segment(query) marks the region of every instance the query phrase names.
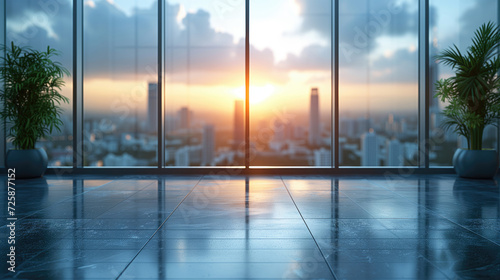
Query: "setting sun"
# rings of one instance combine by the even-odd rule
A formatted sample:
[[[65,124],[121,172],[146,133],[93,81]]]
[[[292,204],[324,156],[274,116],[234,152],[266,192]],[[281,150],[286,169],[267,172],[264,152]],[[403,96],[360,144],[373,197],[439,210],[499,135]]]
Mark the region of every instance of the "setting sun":
[[[273,94],[275,93],[275,87],[272,85],[268,84],[264,86],[250,86],[250,104],[257,104],[263,102]],[[240,99],[245,100],[245,87],[241,87],[234,90],[234,94]]]

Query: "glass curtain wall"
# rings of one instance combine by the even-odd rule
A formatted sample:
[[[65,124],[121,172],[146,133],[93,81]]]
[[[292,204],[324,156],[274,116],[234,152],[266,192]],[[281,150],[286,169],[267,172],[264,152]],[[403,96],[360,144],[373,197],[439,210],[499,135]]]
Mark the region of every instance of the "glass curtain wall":
[[[430,150],[429,155],[430,165],[434,167],[439,166],[451,166],[454,152],[458,148],[467,148],[467,142],[465,138],[456,134],[451,130],[445,130],[442,125],[445,120],[441,112],[447,104],[433,97],[435,93],[435,84],[438,79],[444,79],[453,75],[453,70],[449,67],[438,63],[433,57],[454,44],[462,51],[466,51],[466,48],[472,44],[472,38],[476,29],[484,23],[491,21],[497,23],[497,7],[498,1],[494,0],[477,0],[471,1],[461,0],[457,1],[447,0],[430,0],[430,44],[429,48],[430,52],[430,70],[429,81],[431,85],[431,94],[429,112],[430,132]],[[490,126],[485,129],[483,136],[483,148],[493,148],[498,149],[497,130],[494,126]]]
[[[56,1],[48,3],[43,1],[20,0],[18,1],[6,1],[6,45],[9,49],[12,41],[18,46],[27,47],[41,51],[47,51],[47,45],[61,53],[53,58],[60,63],[71,72],[72,70],[72,35],[73,12],[72,1],[68,0]],[[73,144],[72,89],[72,77],[64,77],[66,85],[61,92],[64,96],[70,99],[69,104],[65,103],[61,106],[63,110],[61,117],[63,124],[60,131],[54,130],[52,134],[46,139],[40,139],[37,143],[37,148],[44,148],[48,154],[48,166],[72,166],[73,162]],[[7,148],[13,148],[10,139],[6,139],[7,143]]]
[[[366,166],[370,167],[383,166],[416,166],[418,149],[417,133],[418,105],[418,0],[381,0],[377,1],[359,0],[340,0],[339,15],[340,28],[339,35],[340,42],[339,47],[339,135],[340,148],[339,160],[341,166]]]
[[[270,1],[262,0],[251,0],[250,5],[250,128],[251,153],[250,160],[251,166],[319,166],[332,167],[331,141],[332,107],[332,82],[331,78],[332,56],[332,0],[297,0],[293,1],[283,0]]]
[[[165,37],[166,41],[165,50],[165,157],[167,166],[185,167],[192,166],[244,166],[245,66],[245,0],[224,1],[212,1],[168,0],[165,5]]]
[[[331,0],[250,0],[250,20],[250,166],[300,166],[333,167],[332,157],[338,157],[341,167],[418,167],[418,113],[419,27],[419,0],[339,0],[339,44],[338,48],[339,104],[333,104],[332,43],[334,14]],[[158,110],[158,97],[162,90],[158,88],[158,0],[93,0],[83,2],[83,117],[82,122],[84,142],[83,163],[85,167],[111,166],[140,167],[158,166],[158,137],[165,136],[164,156],[166,167],[215,166],[243,166],[245,162],[245,0],[169,0],[164,2],[164,90],[163,95],[164,120]],[[478,26],[487,21],[498,22],[498,0],[429,0],[430,64],[428,80],[430,86],[429,127],[430,167],[450,166],[454,150],[467,144],[465,139],[442,129],[443,117],[441,113],[446,104],[434,99],[436,80],[452,75],[451,68],[435,63],[434,56],[454,43],[464,51]],[[73,71],[73,9],[71,0],[47,1],[6,1],[5,41],[42,50],[49,46],[60,51],[59,61],[69,70]],[[70,104],[63,104],[62,131],[40,140],[38,146],[47,149],[50,166],[73,166],[73,79],[67,76],[63,94],[70,99]],[[489,126],[484,133],[485,148],[498,148],[498,129]],[[332,127],[339,122],[339,155],[333,155]],[[164,123],[165,135],[158,135],[158,122]],[[339,109],[339,120],[333,118],[334,107]],[[12,146],[7,138],[7,148]]]
[[[157,2],[152,0],[117,0],[113,1],[98,0],[94,1],[86,1],[84,5],[84,72],[84,108],[83,131],[84,143],[84,166],[157,166],[157,106],[158,90],[157,85],[158,11]]]

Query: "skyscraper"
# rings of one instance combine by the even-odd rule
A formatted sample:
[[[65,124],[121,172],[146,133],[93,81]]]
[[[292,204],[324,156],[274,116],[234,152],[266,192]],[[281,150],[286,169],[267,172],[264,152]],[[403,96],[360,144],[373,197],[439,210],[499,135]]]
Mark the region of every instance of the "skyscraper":
[[[439,117],[440,115],[439,103],[439,99],[434,96],[436,92],[436,83],[439,78],[438,66],[438,62],[432,59],[429,64],[429,80],[430,90],[428,98],[429,98],[430,127],[431,130],[437,128],[441,125],[441,121]],[[430,57],[433,58],[438,54],[437,38],[433,38],[432,43],[430,49]]]
[[[242,100],[235,100],[234,117],[233,143],[233,148],[236,149],[243,143],[244,143],[244,101]]]
[[[189,111],[188,107],[183,107],[179,110],[178,114],[179,120],[179,129],[188,129],[190,126],[190,109]]]
[[[203,127],[202,142],[202,165],[212,165],[213,161],[215,157],[215,137],[214,126],[212,125],[206,125]]]
[[[361,160],[362,166],[379,166],[378,155],[378,151],[377,136],[373,129],[369,129],[371,130],[367,133],[366,133],[361,136],[362,152],[362,158]]]
[[[148,107],[147,114],[148,118],[147,129],[148,132],[155,132],[157,131],[158,123],[158,87],[157,83],[148,83]]]
[[[404,164],[404,148],[400,141],[396,139],[391,139],[393,140],[387,140],[386,143],[386,165],[389,166],[403,166]]]
[[[331,156],[331,151],[322,148],[318,150],[315,150],[314,153],[314,165],[317,166],[330,166],[332,165]]]
[[[321,144],[320,123],[319,103],[318,88],[312,88],[310,98],[310,105],[309,128],[309,145],[314,146],[318,146]]]
[[[190,146],[184,146],[176,151],[175,154],[175,166],[190,166],[189,147]]]

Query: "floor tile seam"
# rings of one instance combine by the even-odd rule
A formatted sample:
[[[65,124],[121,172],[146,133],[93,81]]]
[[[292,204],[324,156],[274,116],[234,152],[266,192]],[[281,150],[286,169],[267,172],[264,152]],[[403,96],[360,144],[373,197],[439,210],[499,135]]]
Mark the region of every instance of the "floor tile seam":
[[[110,179],[112,180],[108,182],[99,186],[93,188],[88,190],[89,191],[95,190],[107,185],[112,183],[118,180],[116,179]],[[82,182],[86,179],[81,179],[82,183],[84,183]]]
[[[155,236],[163,226],[178,208],[186,199],[196,188],[201,181],[202,181],[205,176],[204,174],[204,176],[200,176],[197,182],[185,197],[180,201],[174,209],[166,218],[157,229],[153,233],[132,259],[128,263],[118,275],[114,280],[118,280],[128,268],[144,249]]]
[[[378,221],[380,220],[387,219],[389,218],[382,218],[373,216],[363,205],[357,202],[348,195],[346,193],[346,197],[356,205],[362,209],[364,211],[371,217],[373,217],[369,219],[374,219]],[[427,211],[431,210],[417,202],[414,202],[398,194],[398,196],[400,196],[405,199],[408,203],[418,207],[424,207]],[[387,226],[383,224],[382,225],[383,227],[390,231],[393,229]],[[391,218],[394,219],[408,219],[406,218]],[[430,213],[435,214],[437,214],[433,211],[430,211]]]
[[[145,185],[142,189],[138,190],[137,193],[142,191],[149,187],[155,183],[161,180],[155,180],[153,181],[149,184]]]
[[[80,193],[64,199],[55,203],[51,204],[48,206],[41,209],[37,210],[29,215],[27,215],[17,220],[18,221],[26,220],[42,211],[58,205],[67,202],[85,194],[98,189],[118,180],[112,180],[108,182],[92,189],[84,191]],[[118,204],[129,198],[137,193],[139,191],[135,191],[134,193],[127,197],[123,200],[119,202],[109,209],[115,208],[117,204]],[[143,189],[148,187],[154,183],[154,182],[149,183],[151,184],[146,185]],[[8,225],[6,224],[0,227],[1,228],[5,227]],[[102,214],[97,217],[95,218],[97,218],[102,215]],[[37,219],[40,220],[44,220],[42,219]]]
[[[415,203],[411,201],[412,200],[402,195],[395,191],[388,188],[377,182],[370,182],[370,184],[372,184],[388,191],[402,198],[407,201],[410,201],[411,203]]]
[[[72,196],[55,203],[52,203],[48,206],[41,209],[37,210],[34,212],[21,218],[18,218],[17,221],[21,221],[33,216],[45,210],[55,206],[66,202],[80,195],[80,194],[78,195],[72,195]],[[44,220],[42,219],[35,219],[38,220]]]
[[[424,206],[426,210],[432,212],[443,219],[448,221],[453,224],[467,231],[484,239],[500,247],[500,241],[491,240],[491,239],[484,236],[462,225],[443,215],[444,214],[437,213],[433,210],[429,209],[428,208]]]
[[[327,266],[331,274],[335,280],[339,279],[336,275],[332,267],[329,262],[328,262],[324,253],[313,234],[308,225],[296,203],[289,189],[282,176],[280,176],[281,180],[291,199],[297,211],[302,219],[318,250],[322,257],[324,262]]]
[[[289,251],[314,251],[318,250],[316,247],[306,248],[287,249],[283,248],[272,248],[266,247],[268,248],[253,248],[250,250],[255,251],[280,251],[278,252],[284,251],[282,252]],[[246,248],[235,249],[227,248],[210,248],[210,251],[248,251],[248,249]],[[170,251],[203,251],[206,249],[173,249],[163,248],[163,250]],[[125,249],[109,249],[118,251],[123,250],[127,250]],[[145,249],[147,251],[151,249]],[[97,250],[99,249],[95,249],[93,250]]]
[[[350,197],[346,195],[347,198],[362,210],[372,218],[365,218],[369,220],[375,219],[377,220],[379,219],[374,216],[362,206],[358,203],[355,201]],[[388,229],[384,224],[383,226]],[[355,219],[357,218],[352,218]]]
[[[20,222],[29,221],[35,221],[33,220],[39,221],[43,221],[48,220],[53,221],[62,220],[66,220],[75,221],[80,220],[84,223],[90,222],[91,219],[87,218],[78,219],[68,218],[47,218],[31,219],[27,219],[27,217],[23,217],[16,220],[16,222],[22,221]],[[0,229],[3,229],[5,227],[7,227],[7,223],[6,225],[0,227]]]
[[[161,261],[137,261],[136,264],[148,264],[146,263],[155,264],[241,264],[245,263],[252,264],[290,264],[290,262],[293,262],[294,264],[307,263],[323,264],[327,265],[323,260],[315,262],[315,261],[306,260],[302,261],[296,261],[292,259],[289,261],[258,261],[254,262],[240,261],[181,261],[183,260],[178,261],[174,261],[168,260],[160,262]],[[124,262],[119,262],[122,263],[126,263]]]
[[[499,246],[500,246],[499,242],[496,242],[477,233],[453,221],[439,213],[435,212],[435,211],[424,206],[422,207],[424,207],[426,211],[428,211],[437,217],[447,221],[464,229],[471,233],[472,233]],[[399,230],[397,229],[391,228],[382,223],[381,224],[386,230],[390,231],[393,235],[397,237],[397,239],[405,239],[392,232],[395,230]],[[361,208],[366,212],[373,218],[369,219],[369,221],[373,219],[379,221],[377,222],[382,222],[379,220],[389,219],[387,218],[379,218],[375,217],[368,212],[365,208],[360,205],[357,205]],[[391,218],[394,219],[398,219],[405,220],[408,218]],[[418,204],[416,205],[423,206],[419,204]],[[413,218],[416,219],[420,219],[418,218]]]
[[[252,238],[252,240],[257,240],[261,241],[264,240],[272,240],[276,239],[283,240],[311,240],[311,238],[309,237],[300,237],[284,238],[282,237],[272,238],[254,237],[256,238]],[[199,238],[175,238],[177,237],[170,238],[166,238],[160,237],[161,239],[166,240],[204,240],[212,238],[213,237]],[[139,239],[137,238],[85,238],[83,239],[94,240],[99,240],[110,239],[117,240],[130,239],[134,240]],[[234,238],[236,237],[232,237],[228,238],[215,238],[218,240],[248,240],[248,238],[244,237]],[[70,238],[66,238],[67,234],[66,236],[59,239],[60,240],[73,240]],[[145,239],[147,238],[138,238],[140,239]]]
[[[500,246],[500,242],[495,241],[481,235],[482,234],[477,233],[470,229],[460,224],[445,216],[445,215],[438,212],[420,203],[417,203],[411,202],[412,204],[416,204],[421,207],[422,207],[431,214],[437,217],[447,221],[469,232],[478,236],[495,244],[495,245]],[[382,225],[385,227],[389,230],[393,230],[393,229],[386,227],[388,226]],[[383,218],[374,218],[378,220]],[[362,207],[361,205],[358,206]],[[400,218],[403,219],[405,218]]]
[[[419,256],[421,257],[428,263],[437,270],[447,279],[452,279],[454,278],[450,278],[445,272],[426,257],[419,252]]]
[[[22,268],[30,261],[42,254],[51,250],[59,243],[60,243],[60,238],[59,241],[56,242],[50,246],[46,248],[41,250],[36,254],[22,263],[22,264],[16,267],[17,272],[16,273],[15,275],[19,275],[23,270]],[[13,276],[16,277],[18,276]]]
[[[80,194],[76,195],[76,196],[85,194],[85,193],[98,191],[100,188],[105,187],[105,186],[118,181],[133,181],[133,179],[127,179],[129,180],[123,179],[115,179],[111,181],[102,185],[98,186],[83,192]],[[156,182],[153,181],[151,182],[140,189],[138,190],[119,190],[121,191],[132,192],[136,193],[143,190]],[[116,191],[118,190],[103,190],[103,192],[111,192]]]
[[[397,195],[402,197],[403,198],[411,204],[425,208],[425,210],[432,214],[460,227],[476,235],[497,245],[500,246],[500,242],[497,242],[481,235],[471,230],[448,218],[442,214],[435,211],[420,203],[416,202],[414,202],[396,193]],[[379,220],[384,218],[379,218],[375,217],[368,212],[363,206],[355,201],[350,197],[346,194],[347,197],[354,203],[361,208],[370,215],[374,219]],[[382,224],[384,227],[390,231],[394,230],[390,228],[383,224]],[[404,219],[406,218],[402,218],[400,219]]]
[[[91,189],[85,192],[95,191],[98,190],[103,187],[109,184],[120,181],[134,181],[134,180],[135,179],[115,179],[103,185]],[[152,182],[149,183],[145,185],[145,186],[138,190],[120,190],[123,191],[128,191],[136,193],[137,192],[141,191],[155,183],[156,180],[151,180]],[[103,190],[106,191],[117,191],[115,190]],[[142,181],[143,180],[139,180],[138,181]],[[150,180],[146,180],[149,181],[151,181]],[[137,180],[135,180],[136,182]]]
[[[31,214],[23,217],[17,220],[17,221],[21,221],[22,220],[27,219],[32,216],[42,211],[57,205],[60,204],[64,203],[77,197],[94,190],[111,183],[116,180],[112,180],[112,181],[106,183],[93,189],[89,190],[83,192],[72,196],[55,203],[51,204],[48,206],[41,209],[37,210]]]
[[[176,238],[178,237],[167,238],[161,237],[162,241],[169,240],[175,240],[179,239],[192,240],[202,240],[202,239],[206,240],[210,239],[214,241],[221,241],[231,239],[239,239],[244,240],[249,238],[244,237],[238,238],[214,237],[208,238]],[[311,238],[269,238],[257,237],[255,238],[253,237],[250,239],[254,240],[258,239],[265,240],[273,240],[277,239],[284,240],[293,240],[302,239],[307,240]],[[119,240],[124,238],[110,238],[112,240]],[[90,238],[86,238],[86,239],[93,240],[99,240],[99,238],[95,239]],[[136,238],[126,238],[125,239],[138,239]],[[145,239],[149,239],[147,238],[142,238]]]
[[[89,219],[92,220],[102,219],[103,218],[99,218],[104,215],[109,211],[115,208],[120,204],[124,202],[127,199],[131,197],[129,197],[125,198],[126,199],[120,201],[110,205],[112,205],[112,206],[97,216],[93,218]]]
[[[143,189],[136,191],[134,191],[129,195],[123,198],[123,199],[116,203],[111,207],[99,215],[92,219],[89,220],[99,219],[102,215],[103,215],[107,213],[109,211],[117,207],[117,206],[125,201],[135,195]],[[142,189],[146,188],[155,183],[156,182],[151,182],[151,183],[147,185]],[[83,196],[83,193],[82,194]]]
[[[453,224],[467,231],[484,239],[489,241],[498,246],[500,246],[500,242],[495,241],[490,239],[486,237],[481,235],[482,234],[477,233],[470,229],[447,217],[445,215],[438,212],[428,207],[423,204],[417,203],[418,205],[422,207],[427,211],[432,214]]]

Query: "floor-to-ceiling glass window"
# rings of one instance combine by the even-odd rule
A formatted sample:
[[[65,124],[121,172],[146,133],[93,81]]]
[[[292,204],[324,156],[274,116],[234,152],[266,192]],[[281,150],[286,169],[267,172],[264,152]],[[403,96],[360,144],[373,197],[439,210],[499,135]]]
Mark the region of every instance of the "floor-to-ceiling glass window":
[[[6,44],[8,48],[13,41],[17,46],[28,47],[41,51],[45,51],[48,46],[60,52],[60,56],[54,56],[53,59],[60,62],[66,68],[71,72],[72,70],[72,30],[73,14],[72,1],[68,0],[55,1],[50,3],[42,1],[18,0],[20,1],[6,1]],[[47,153],[49,162],[48,166],[72,166],[73,162],[73,154],[72,135],[73,131],[72,106],[72,77],[64,77],[65,85],[60,93],[71,100],[69,103],[65,103],[61,105],[62,110],[61,119],[64,124],[60,127],[61,131],[54,130],[50,137],[43,139],[38,139],[37,146],[45,149]],[[11,141],[7,138],[8,148],[12,148]]]
[[[83,151],[84,166],[158,166],[158,121],[163,122],[165,131],[164,153],[166,166],[243,166],[245,161],[245,0],[169,0],[164,2],[164,97],[164,119],[158,111],[158,11],[158,0],[84,0],[83,39]],[[251,0],[250,7],[250,166],[332,166],[333,102],[332,78],[333,0]],[[418,31],[425,23],[419,21],[418,0],[339,0],[339,151],[338,157],[341,167],[418,166]],[[73,55],[72,35],[73,13],[72,0],[38,1],[6,1],[6,41],[43,50],[48,44],[62,53],[58,58],[71,72]],[[430,66],[428,80],[432,97],[435,92],[434,83],[439,79],[449,77],[453,73],[450,68],[436,63],[434,56],[454,43],[464,51],[477,27],[488,21],[497,22],[498,5],[496,0],[429,0]],[[429,110],[430,166],[450,166],[455,148],[466,146],[465,139],[441,128],[444,118],[441,113],[446,104],[431,97]],[[40,140],[37,145],[47,150],[50,166],[72,166],[73,142],[72,77],[67,77],[63,94],[70,99],[70,104],[64,104],[62,132],[55,131],[50,138]],[[484,147],[498,149],[498,130],[491,126],[484,131]]]
[[[340,28],[339,35],[339,113],[340,151],[339,158],[341,166],[415,166],[418,149],[417,136],[418,100],[418,0],[381,0],[377,1],[359,0],[340,0],[339,15]]]
[[[167,166],[239,166],[244,165],[245,76],[245,0],[227,1],[211,1],[170,0],[165,3],[165,92],[165,158]]]
[[[331,154],[332,94],[331,68],[332,64],[332,1],[326,0],[278,0],[274,1],[252,0],[250,6],[250,128],[251,153],[250,162],[251,166],[332,166]]]
[[[429,15],[430,27],[430,70],[429,81],[431,85],[431,97],[435,94],[435,84],[438,79],[448,78],[453,75],[453,70],[449,67],[438,63],[433,57],[454,44],[462,51],[465,51],[467,47],[471,45],[475,30],[484,23],[490,21],[497,22],[497,0],[430,0],[430,11]],[[451,130],[445,130],[442,125],[445,119],[441,113],[446,104],[435,98],[430,98],[429,116],[430,126],[429,138],[430,147],[429,158],[431,166],[451,166],[453,155],[457,148],[467,148],[467,142],[465,138],[457,135]],[[489,126],[484,130],[483,139],[483,148],[497,148],[497,129],[493,126]]]
[[[158,94],[157,81],[158,14],[157,1],[149,0],[118,0],[112,1],[95,0],[85,1],[84,12],[84,105],[83,135],[84,139],[84,166],[157,166],[157,98]]]

